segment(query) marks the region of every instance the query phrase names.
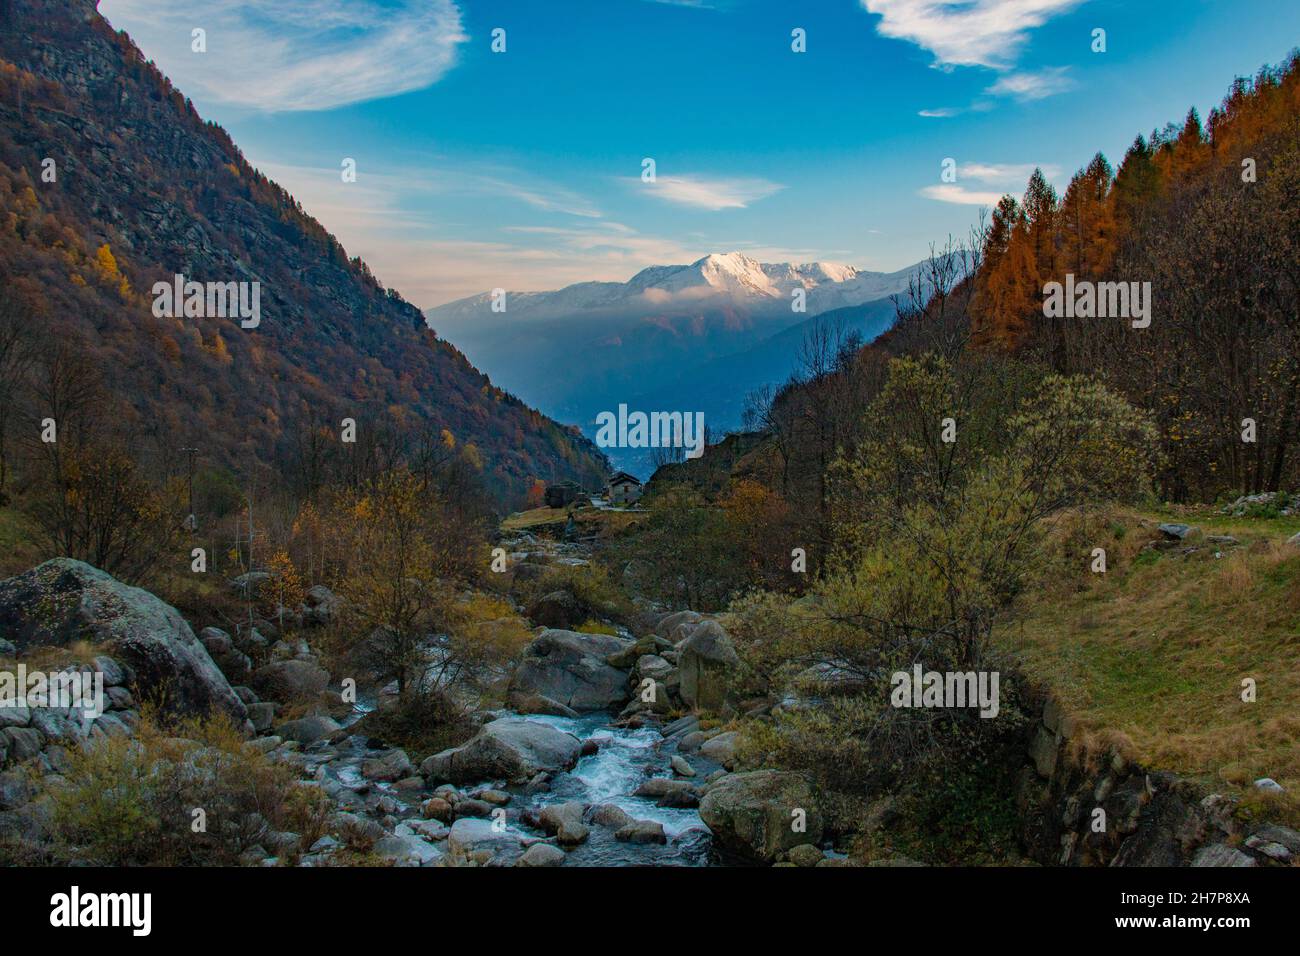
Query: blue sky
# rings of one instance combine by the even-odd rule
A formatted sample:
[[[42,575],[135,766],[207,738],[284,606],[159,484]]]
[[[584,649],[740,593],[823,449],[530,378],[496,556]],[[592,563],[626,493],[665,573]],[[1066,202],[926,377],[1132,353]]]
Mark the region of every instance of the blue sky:
[[[925,256],[931,242],[966,233],[983,204],[1008,191],[1019,194],[1035,164],[1060,186],[1100,148],[1116,163],[1135,135],[1218,103],[1234,77],[1281,60],[1300,39],[1300,5],[1293,0],[878,0],[601,0],[490,2],[468,0],[208,0],[100,0],[101,13],[131,36],[194,101],[203,116],[225,125],[253,164],[284,185],[383,280],[423,308],[492,288],[543,290],[587,279],[624,280],[646,265],[691,261],[707,253],[740,250],[765,261],[827,260],[891,272]],[[945,158],[958,161],[958,182],[939,181]],[[642,160],[655,159],[657,182],[641,182]],[[342,159],[356,159],[357,181],[342,182]],[[194,28],[206,30],[206,53],[191,51]],[[806,53],[791,51],[794,28],[806,30]],[[493,29],[505,29],[506,52],[491,52]],[[1097,28],[1106,30],[1106,53],[1091,52]]]

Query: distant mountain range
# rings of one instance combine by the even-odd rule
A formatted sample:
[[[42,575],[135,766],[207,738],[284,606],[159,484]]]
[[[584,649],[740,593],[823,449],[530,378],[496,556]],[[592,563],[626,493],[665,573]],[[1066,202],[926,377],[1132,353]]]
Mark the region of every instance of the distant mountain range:
[[[645,411],[703,411],[709,427],[719,433],[739,426],[746,394],[763,385],[782,383],[795,368],[800,343],[813,324],[827,321],[859,332],[867,342],[890,327],[896,310],[890,297],[905,292],[920,264],[890,273],[871,272],[836,263],[763,263],[738,252],[708,255],[688,265],[650,266],[625,282],[583,282],[550,292],[505,292],[504,311],[494,311],[491,291],[427,310],[429,325],[456,343],[473,362],[507,388],[554,417],[579,424],[587,435],[595,435],[595,415],[622,405]],[[649,452],[613,448],[605,450],[615,465],[643,476],[654,470]]]

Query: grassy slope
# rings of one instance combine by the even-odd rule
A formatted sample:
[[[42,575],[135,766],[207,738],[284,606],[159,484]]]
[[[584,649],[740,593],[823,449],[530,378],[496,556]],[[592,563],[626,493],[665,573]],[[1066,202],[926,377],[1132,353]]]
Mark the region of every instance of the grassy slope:
[[[1027,600],[1017,621],[1003,632],[1002,643],[1018,652],[1029,675],[1051,687],[1084,729],[1118,732],[1130,739],[1136,757],[1152,766],[1200,778],[1219,786],[1248,787],[1254,779],[1270,775],[1293,795],[1300,791],[1300,548],[1285,543],[1300,527],[1300,518],[1230,518],[1205,511],[1180,514],[1126,515],[1105,530],[1109,573],[1058,581]],[[1232,534],[1241,546],[1227,551],[1202,541],[1194,553],[1142,551],[1142,546],[1157,536],[1155,522],[1180,519],[1211,534]],[[1248,676],[1256,680],[1258,700],[1252,704],[1241,701],[1241,681]]]

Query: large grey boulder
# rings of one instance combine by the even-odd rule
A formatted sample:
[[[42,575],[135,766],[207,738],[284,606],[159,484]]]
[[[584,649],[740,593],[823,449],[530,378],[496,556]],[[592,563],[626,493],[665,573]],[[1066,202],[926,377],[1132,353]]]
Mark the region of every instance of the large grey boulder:
[[[629,640],[609,635],[580,633],[549,628],[529,644],[511,682],[511,692],[541,695],[578,711],[602,710],[622,703],[629,697],[627,672],[609,665],[604,658],[629,647]]]
[[[242,724],[246,716],[246,708],[179,611],[145,590],[123,584],[105,572],[75,559],[56,558],[0,583],[0,631],[21,650],[44,646],[65,646],[80,641],[102,646],[134,672],[137,689],[147,696],[157,696],[166,711],[190,714],[222,710]]]
[[[772,863],[780,853],[799,845],[820,842],[822,834],[822,821],[807,782],[798,774],[773,770],[729,774],[710,788],[700,803],[700,816],[712,832],[715,844],[727,852],[751,861]]]
[[[728,636],[716,621],[704,620],[697,624],[686,639],[679,646],[680,695],[687,705],[700,710],[720,710],[726,701],[739,660]]]
[[[309,700],[319,696],[325,689],[329,680],[329,673],[314,662],[298,659],[289,659],[270,663],[253,672],[250,683],[256,691],[265,697],[284,702],[299,700]]]
[[[519,781],[529,780],[540,772],[556,772],[570,770],[579,760],[581,744],[577,738],[545,724],[518,718],[502,718],[486,724],[475,737],[460,747],[449,749],[428,758],[421,766],[421,771],[431,782],[468,783],[503,778]]]
[[[293,740],[304,746],[309,745],[339,730],[341,725],[326,715],[310,715],[302,718],[282,723],[275,728],[276,734],[284,739]]]

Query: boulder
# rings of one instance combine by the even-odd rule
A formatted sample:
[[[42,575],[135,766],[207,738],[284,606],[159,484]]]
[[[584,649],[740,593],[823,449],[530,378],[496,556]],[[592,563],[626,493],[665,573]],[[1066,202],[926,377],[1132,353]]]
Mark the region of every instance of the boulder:
[[[563,850],[545,843],[536,843],[526,850],[515,865],[522,867],[551,867],[563,865],[565,859],[565,854]]]
[[[700,613],[689,610],[685,610],[667,615],[658,622],[653,630],[655,634],[668,640],[675,644],[685,638],[696,625],[703,619]]]
[[[739,659],[726,633],[716,621],[706,620],[696,625],[689,635],[679,646],[680,656],[679,660],[680,692],[683,701],[692,708],[703,710],[720,710],[726,700],[734,673],[739,663]]]
[[[509,694],[506,703],[509,708],[522,715],[531,714],[570,717],[579,717],[578,712],[569,707],[541,694],[533,694],[520,691],[516,691]]]
[[[190,714],[222,710],[242,725],[247,709],[178,611],[149,592],[120,583],[110,575],[83,562],[59,557],[0,583],[0,631],[20,649],[43,646],[66,646],[81,640],[105,647],[134,673],[138,689],[146,695],[156,692],[168,712]]]
[[[580,625],[590,617],[590,610],[569,590],[558,590],[543,595],[531,603],[526,610],[527,617],[535,623],[548,628],[570,629]]]
[[[636,669],[638,676],[642,679],[650,678],[667,684],[676,669],[673,665],[657,654],[643,654],[636,662]]]
[[[823,853],[818,847],[812,844],[804,843],[791,848],[788,854],[789,861],[799,867],[816,867],[823,859]]]
[[[673,769],[680,776],[689,778],[696,776],[696,771],[684,757],[674,754],[670,762]]]
[[[241,598],[257,598],[261,589],[271,580],[272,576],[269,572],[261,571],[250,571],[229,580],[229,584],[232,590]]]
[[[456,865],[475,864],[489,866],[512,865],[522,857],[524,850],[519,833],[497,830],[492,821],[476,818],[464,818],[456,821],[451,828],[447,841],[447,851],[450,862]]]
[[[305,593],[302,616],[304,626],[313,627],[323,627],[338,618],[344,600],[325,586],[317,584]]]
[[[615,838],[620,841],[635,844],[666,844],[667,838],[662,825],[656,821],[640,820],[634,820],[615,831]]]
[[[280,701],[309,700],[317,697],[326,689],[329,679],[329,673],[312,661],[290,659],[271,662],[252,673],[251,684],[256,691],[265,697]]]
[[[558,844],[569,846],[576,845],[585,841],[590,831],[582,821],[587,805],[580,802],[568,802],[566,803],[549,805],[541,809],[537,816],[539,826],[545,831],[556,836]]]
[[[588,634],[552,629],[544,631],[529,644],[511,682],[511,692],[542,695],[577,711],[605,709],[622,703],[628,698],[627,673],[606,663],[607,656],[625,648],[630,643],[625,639],[603,634]]]
[[[397,865],[421,866],[439,859],[439,852],[431,843],[412,835],[398,835],[394,834],[382,838],[375,842],[371,850],[375,856],[394,861]]]
[[[312,715],[300,719],[284,722],[276,727],[276,735],[287,740],[293,740],[304,746],[314,743],[340,729],[340,725],[327,715]]]
[[[1217,843],[1202,847],[1196,853],[1190,865],[1194,867],[1253,867],[1257,865],[1255,860],[1241,851],[1222,843]]]
[[[822,835],[822,821],[809,786],[799,774],[775,770],[761,770],[753,772],[728,774],[709,789],[700,804],[700,816],[712,832],[715,844],[725,851],[748,860],[770,864],[782,853],[802,844],[819,842]]]
[[[632,818],[620,807],[614,804],[603,804],[592,807],[588,814],[588,821],[593,824],[614,829],[620,829],[633,822]]]
[[[413,764],[403,749],[394,748],[383,753],[374,758],[364,760],[361,765],[362,776],[369,780],[390,782],[409,777],[414,771]]]
[[[502,778],[524,782],[543,771],[554,772],[571,769],[579,758],[581,745],[577,738],[545,724],[516,718],[501,718],[485,725],[476,736],[462,746],[446,750],[427,759],[421,767],[422,773],[432,782],[466,783]]]
[[[699,748],[699,755],[714,761],[729,770],[734,769],[736,750],[740,740],[739,732],[732,731],[719,734],[703,742]]]

